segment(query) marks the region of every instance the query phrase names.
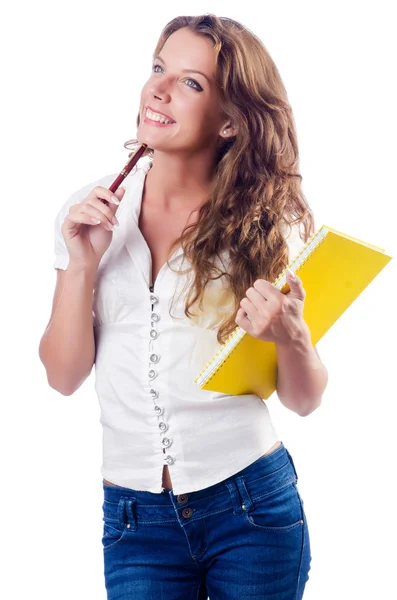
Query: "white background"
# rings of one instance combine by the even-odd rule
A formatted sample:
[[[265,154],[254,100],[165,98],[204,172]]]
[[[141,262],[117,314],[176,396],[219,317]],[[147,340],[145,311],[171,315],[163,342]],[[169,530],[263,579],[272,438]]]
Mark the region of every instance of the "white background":
[[[18,2],[2,10],[1,56],[2,60],[1,129],[2,205],[1,265],[2,363],[1,477],[2,597],[8,600],[35,597],[45,600],[105,600],[101,541],[102,531],[101,428],[93,375],[72,397],[64,397],[49,387],[37,352],[49,316],[57,272],[53,268],[53,224],[56,213],[72,192],[103,175],[119,172],[128,158],[123,142],[134,137],[140,89],[150,72],[152,51],[163,26],[176,15],[210,12],[239,20],[260,36],[280,71],[296,119],[304,192],[314,211],[317,225],[324,223],[385,249],[396,257],[396,128],[395,30],[391,12],[393,2],[237,2],[173,1],[161,3],[87,0],[61,2]],[[330,375],[321,408],[305,419],[285,409],[274,395],[269,403],[276,427],[294,458],[310,528],[313,560],[304,600],[397,598],[395,575],[396,551],[395,437],[396,371],[396,263],[394,258],[317,346]]]

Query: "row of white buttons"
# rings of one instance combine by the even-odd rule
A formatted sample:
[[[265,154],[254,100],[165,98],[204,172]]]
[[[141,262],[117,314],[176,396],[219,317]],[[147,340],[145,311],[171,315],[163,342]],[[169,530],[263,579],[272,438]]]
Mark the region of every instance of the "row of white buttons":
[[[157,364],[160,360],[160,356],[154,352],[152,352],[152,342],[157,338],[159,334],[155,327],[161,317],[153,311],[151,317],[150,344],[149,370],[148,375],[151,383],[157,376],[157,372],[155,368],[150,368],[153,364]],[[154,403],[154,409],[159,419],[163,415],[164,409],[155,403],[159,394],[157,390],[151,388],[150,393]],[[151,291],[150,298],[152,312],[154,306],[159,300],[158,296]],[[165,454],[165,448],[169,447],[172,443],[172,439],[165,437],[162,439],[163,451]],[[166,432],[169,427],[167,423],[163,421],[159,421],[159,428],[162,434]],[[164,460],[169,465],[173,464],[175,460],[171,455],[167,455]]]

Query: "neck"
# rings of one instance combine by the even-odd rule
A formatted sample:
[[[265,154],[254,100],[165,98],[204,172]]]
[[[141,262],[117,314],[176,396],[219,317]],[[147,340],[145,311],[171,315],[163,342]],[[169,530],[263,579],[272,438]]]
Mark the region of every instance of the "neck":
[[[153,164],[146,178],[145,190],[150,202],[155,202],[159,209],[174,211],[189,209],[203,203],[207,200],[212,182],[213,172],[213,158],[191,157],[176,155],[155,151]]]

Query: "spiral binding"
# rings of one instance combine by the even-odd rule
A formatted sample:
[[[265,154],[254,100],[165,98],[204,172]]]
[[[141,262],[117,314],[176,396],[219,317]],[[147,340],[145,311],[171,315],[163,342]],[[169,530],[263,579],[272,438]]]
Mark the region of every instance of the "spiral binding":
[[[229,336],[221,347],[216,354],[206,366],[194,381],[200,385],[203,383],[208,383],[215,374],[223,363],[224,360],[236,349],[238,345],[246,334],[246,333],[242,328],[238,326]],[[211,365],[213,366],[212,370],[208,374],[204,381],[199,381],[207,370]],[[232,340],[234,341],[233,345],[228,348],[228,346]],[[236,338],[236,341],[233,340]]]
[[[237,347],[246,334],[246,333],[239,325],[230,335],[212,359],[206,365],[199,375],[193,380],[200,385],[206,384],[212,379],[224,362],[232,353]],[[300,269],[310,256],[324,240],[329,230],[323,225],[305,244],[293,261],[284,269],[272,284],[275,288],[281,290],[287,282],[286,276],[288,267],[296,273]],[[212,365],[212,369],[208,372],[207,371]],[[206,378],[203,377],[206,372]]]

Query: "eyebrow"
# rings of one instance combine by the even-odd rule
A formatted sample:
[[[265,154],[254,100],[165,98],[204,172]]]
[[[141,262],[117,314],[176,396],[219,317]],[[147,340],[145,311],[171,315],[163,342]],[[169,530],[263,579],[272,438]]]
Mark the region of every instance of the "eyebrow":
[[[206,78],[209,83],[210,81],[209,77],[202,72],[198,70],[192,69],[182,69],[182,72],[185,73],[196,73],[201,75],[205,78]],[[158,55],[154,57],[154,60],[160,60],[165,66],[165,62],[160,55]]]

